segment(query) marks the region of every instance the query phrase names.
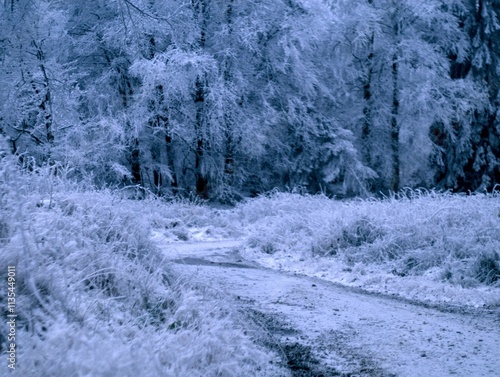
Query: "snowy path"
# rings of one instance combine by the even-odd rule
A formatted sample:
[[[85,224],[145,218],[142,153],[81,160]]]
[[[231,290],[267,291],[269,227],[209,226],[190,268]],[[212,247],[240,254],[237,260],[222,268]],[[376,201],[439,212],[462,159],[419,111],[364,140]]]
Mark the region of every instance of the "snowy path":
[[[445,312],[390,298],[362,293],[313,278],[287,274],[263,268],[242,260],[238,252],[241,241],[221,241],[178,244],[161,244],[166,256],[174,262],[174,271],[191,279],[214,288],[224,293],[240,312],[246,313],[247,318],[260,326],[267,345],[282,353],[294,376],[320,376],[341,375],[374,376],[500,376],[500,314],[481,311],[466,314]]]

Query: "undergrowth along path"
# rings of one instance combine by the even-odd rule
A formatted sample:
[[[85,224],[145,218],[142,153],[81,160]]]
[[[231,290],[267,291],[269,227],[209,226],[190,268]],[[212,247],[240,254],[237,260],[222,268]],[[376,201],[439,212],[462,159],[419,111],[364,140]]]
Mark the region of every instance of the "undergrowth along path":
[[[286,366],[292,376],[329,376],[342,375],[375,376],[495,376],[500,369],[498,354],[500,347],[500,316],[496,313],[482,311],[448,312],[405,301],[357,291],[317,279],[299,275],[294,275],[263,268],[252,262],[243,260],[239,252],[243,242],[238,240],[165,244],[160,244],[167,258],[174,262],[172,268],[177,274],[221,293],[234,309],[242,313],[250,327],[259,329],[256,339],[283,356],[281,362]]]

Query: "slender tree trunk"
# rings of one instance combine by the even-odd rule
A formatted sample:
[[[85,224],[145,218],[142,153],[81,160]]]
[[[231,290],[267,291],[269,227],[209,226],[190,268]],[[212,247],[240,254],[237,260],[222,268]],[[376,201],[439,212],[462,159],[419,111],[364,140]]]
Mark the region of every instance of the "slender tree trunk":
[[[130,158],[132,177],[133,183],[138,184],[143,184],[141,164],[140,157],[140,144],[139,135],[132,138],[130,146]],[[117,73],[120,75],[121,79],[118,86],[118,91],[121,96],[122,100],[122,105],[124,112],[128,108],[129,98],[133,93],[132,86],[128,77],[126,73],[124,73],[120,67],[117,67]],[[131,129],[131,125],[127,119],[127,129]]]
[[[392,100],[390,138],[390,142],[392,154],[392,173],[392,181],[390,187],[394,193],[398,192],[400,188],[400,155],[399,151],[400,143],[400,126],[398,122],[399,108],[399,97],[398,72],[399,74],[398,51],[399,35],[400,31],[399,20],[400,16],[399,11],[399,4],[398,0],[392,0],[394,8],[393,21],[393,41],[395,48],[391,58],[392,68],[391,66],[392,86]]]
[[[40,105],[40,109],[42,110],[44,120],[46,136],[47,140],[49,144],[53,143],[54,139],[53,127],[52,104],[50,86],[49,80],[46,71],[45,67],[43,63],[41,63],[40,66],[44,79],[44,87],[45,93],[44,93],[42,101]]]
[[[226,184],[232,185],[234,170],[234,149],[233,130],[234,120],[231,114],[227,113],[225,115],[225,143],[224,176],[224,180]],[[228,34],[230,46],[232,45],[233,22],[232,24],[234,0],[228,0],[226,15],[226,19],[228,30]],[[232,63],[229,58],[225,61],[224,80],[228,86],[232,78]]]
[[[163,116],[165,117],[160,117],[163,124],[163,127],[165,131],[165,147],[167,162],[168,169],[170,173],[171,178],[170,182],[172,194],[176,195],[178,192],[178,182],[176,169],[174,156],[173,143],[172,133],[170,127],[170,122],[168,116]]]
[[[197,77],[195,85],[194,103],[196,108],[195,129],[196,140],[195,151],[195,178],[196,194],[204,199],[208,198],[208,187],[209,181],[204,170],[204,156],[207,146],[203,131],[205,126],[205,81],[203,77]],[[202,51],[205,47],[206,36],[207,8],[206,0],[192,0],[193,7],[195,14],[199,21],[200,27],[200,31],[199,46]]]
[[[392,59],[392,82],[393,86],[392,101],[391,124],[391,138],[392,160],[392,182],[391,189],[395,192],[399,191],[400,187],[400,158],[399,149],[400,127],[398,120],[399,107],[398,78],[398,58],[395,52]]]
[[[151,128],[162,129],[164,132],[164,150],[166,154],[167,165],[171,178],[170,183],[172,194],[177,194],[178,190],[178,184],[174,160],[173,144],[172,135],[170,128],[170,123],[168,113],[168,106],[166,103],[164,93],[164,88],[162,84],[155,86],[154,100],[149,110],[154,114],[150,122]],[[157,194],[161,194],[161,188],[165,183],[165,178],[162,174],[160,169],[155,167],[153,171],[153,176],[154,184]],[[152,60],[156,55],[157,48],[154,36],[150,35],[148,36],[148,47],[145,55],[148,60]],[[159,166],[162,163],[161,158],[161,150],[156,150],[153,145],[152,153],[153,159]]]
[[[371,140],[373,125],[373,120],[372,109],[373,105],[372,96],[372,85],[374,49],[374,33],[372,32],[369,43],[370,43],[369,49],[370,49],[367,59],[367,71],[363,89],[364,106],[363,110],[364,118],[362,130],[362,135],[363,157],[365,165],[371,168],[372,166],[372,140]]]
[[[128,157],[130,164],[132,176],[132,183],[137,184],[142,184],[140,153],[139,137],[137,136],[133,137],[129,146],[129,155]],[[129,79],[127,72],[124,72],[122,68],[118,65],[115,69],[120,79],[117,86],[117,89],[122,101],[122,107],[124,112],[127,110],[129,102],[129,97],[131,97],[133,93],[132,85]],[[107,49],[103,48],[105,60],[111,68],[113,66],[112,62],[112,58],[109,54]],[[126,124],[126,129],[131,129],[131,125],[127,119]]]
[[[133,183],[140,184],[142,180],[141,177],[140,153],[139,146],[139,142],[138,138],[134,138],[132,142],[131,153],[130,152],[131,166],[131,170],[133,179]]]
[[[31,42],[36,48],[36,56],[39,63],[39,68],[43,78],[42,91],[33,78],[31,82],[32,87],[36,95],[40,100],[39,107],[44,129],[45,129],[45,137],[48,144],[52,144],[54,140],[53,125],[53,119],[52,102],[50,86],[50,82],[44,62],[44,54],[41,46],[34,41]]]
[[[172,137],[167,124],[166,129],[167,127],[165,139],[167,158],[168,167],[171,174],[172,179],[170,183],[171,184],[172,192],[174,195],[178,193],[178,182],[177,175],[175,167],[173,150],[172,143]]]
[[[205,141],[203,133],[203,128],[205,95],[203,83],[199,77],[196,83],[195,101],[196,107],[195,134],[196,133],[195,163],[196,194],[204,199],[208,199],[208,180],[203,169],[203,163],[205,148]]]
[[[4,0],[4,6],[6,9],[10,8],[10,12],[14,12],[14,7],[16,0]]]

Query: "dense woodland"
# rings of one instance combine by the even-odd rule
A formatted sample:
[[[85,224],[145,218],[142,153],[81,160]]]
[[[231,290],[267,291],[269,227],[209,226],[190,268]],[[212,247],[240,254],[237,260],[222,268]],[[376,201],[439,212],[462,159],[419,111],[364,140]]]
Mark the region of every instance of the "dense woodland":
[[[303,190],[341,196],[397,191],[405,187],[451,189],[455,191],[493,190],[500,181],[500,0],[229,0],[4,0],[0,7],[0,134],[26,170],[42,165],[53,167],[53,174],[66,174],[104,186],[120,187],[136,185],[160,195],[198,196],[218,200],[233,200],[275,188]]]

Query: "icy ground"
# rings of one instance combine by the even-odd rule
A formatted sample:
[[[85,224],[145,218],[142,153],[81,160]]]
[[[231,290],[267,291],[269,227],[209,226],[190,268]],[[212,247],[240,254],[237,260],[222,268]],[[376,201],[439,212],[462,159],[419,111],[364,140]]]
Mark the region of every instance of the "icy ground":
[[[440,304],[431,305],[397,296],[369,292],[314,277],[271,269],[244,258],[244,244],[244,240],[228,240],[208,241],[202,237],[192,237],[198,241],[171,243],[158,231],[152,237],[173,265],[173,271],[178,275],[220,292],[222,297],[247,318],[249,328],[259,328],[257,340],[282,356],[276,361],[286,366],[291,376],[498,376],[500,369],[500,312],[496,306],[489,308]]]

